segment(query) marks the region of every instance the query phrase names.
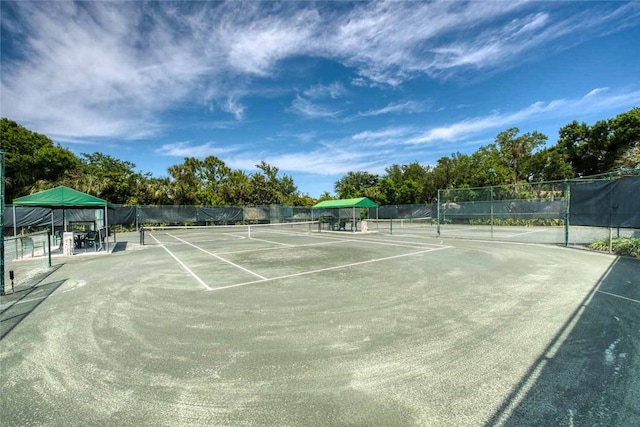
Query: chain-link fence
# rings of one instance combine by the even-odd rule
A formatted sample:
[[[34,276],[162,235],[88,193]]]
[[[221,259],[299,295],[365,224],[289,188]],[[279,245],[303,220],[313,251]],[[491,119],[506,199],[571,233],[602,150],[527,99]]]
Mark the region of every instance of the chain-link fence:
[[[578,180],[494,186],[475,188],[462,188],[439,190],[437,210],[437,234],[441,236],[467,238],[487,239],[572,245],[584,245],[601,238],[637,236],[640,228],[640,198],[636,197],[640,189],[640,177],[625,177],[613,180]]]
[[[309,221],[313,219],[313,213],[311,207],[299,207],[284,205],[271,205],[236,207],[230,206],[134,206],[116,205],[108,211],[108,222],[110,226],[118,226],[133,230],[145,225],[150,226],[193,225],[223,225],[276,223]],[[89,223],[95,221],[95,214],[94,209],[52,210],[48,208],[22,207],[16,207],[8,206],[3,215],[4,230],[10,235],[16,234],[20,235],[44,229],[59,231],[63,229],[63,223]]]
[[[576,180],[469,188],[441,189],[436,204],[389,205],[357,210],[355,221],[367,219],[369,232],[396,233],[417,229],[424,235],[559,244],[586,244],[598,238],[640,236],[640,176],[594,180]],[[320,220],[320,214],[328,214],[311,208],[285,205],[239,206],[116,206],[108,211],[110,226],[124,227],[131,230],[146,226],[265,224]],[[45,228],[59,232],[63,226],[63,211],[43,208],[17,207],[15,211],[17,235]],[[94,222],[94,210],[74,210],[64,212],[67,223]],[[14,225],[12,209],[4,209],[4,228],[11,236]],[[351,208],[330,213],[337,218],[352,218],[354,212]]]

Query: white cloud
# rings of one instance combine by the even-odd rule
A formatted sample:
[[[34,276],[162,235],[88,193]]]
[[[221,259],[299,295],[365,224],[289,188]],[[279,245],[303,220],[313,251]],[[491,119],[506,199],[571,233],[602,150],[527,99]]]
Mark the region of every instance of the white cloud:
[[[309,118],[334,118],[339,117],[340,111],[328,107],[320,104],[315,103],[299,96],[295,97],[289,110],[299,115]]]
[[[640,91],[626,91],[621,93],[611,94],[606,91],[595,89],[583,97],[576,99],[561,99],[544,102],[536,102],[523,109],[511,112],[501,113],[494,113],[486,116],[471,118],[445,126],[431,128],[408,140],[408,144],[428,144],[440,141],[458,141],[485,131],[499,129],[509,126],[521,127],[523,123],[535,120],[541,120],[551,117],[560,117],[575,118],[575,112],[578,111],[583,115],[598,113],[614,109],[623,109],[632,107],[640,104]]]
[[[411,113],[416,113],[425,111],[424,103],[413,101],[406,101],[404,102],[393,102],[382,108],[375,110],[369,110],[364,112],[360,112],[358,115],[363,117],[372,116],[376,116],[386,114]]]
[[[170,156],[183,158],[187,157],[204,158],[208,156],[214,156],[218,157],[238,151],[242,147],[238,146],[219,146],[212,142],[208,142],[204,144],[196,145],[192,145],[192,141],[182,141],[162,145],[161,147],[155,150],[155,153],[165,156]]]
[[[366,131],[360,132],[352,136],[351,139],[355,141],[365,141],[368,143],[376,143],[380,141],[384,141],[405,138],[407,135],[415,132],[415,129],[408,127],[391,127],[380,130],[372,131]]]
[[[604,87],[602,88],[596,88],[591,91],[584,96],[584,98],[588,98],[589,97],[594,96],[603,92],[605,92],[609,90],[609,88],[608,87]]]
[[[304,96],[314,99],[327,99],[325,98],[335,99],[339,98],[345,95],[347,92],[344,86],[341,82],[335,82],[328,85],[316,85],[311,87],[303,92]]]
[[[293,152],[275,153],[263,144],[253,145],[235,145],[231,147],[221,147],[214,143],[194,144],[190,141],[167,144],[155,152],[159,154],[181,157],[196,157],[201,158],[211,155],[221,157],[230,168],[255,171],[255,165],[263,160],[269,164],[275,165],[285,173],[299,172],[309,175],[327,176],[344,174],[350,171],[365,171],[382,175],[386,168],[393,164],[404,164],[414,161],[424,164],[434,164],[438,157],[450,154],[451,147],[450,142],[457,141],[456,147],[474,147],[491,142],[494,135],[508,127],[515,126],[528,131],[528,124],[554,117],[565,117],[569,120],[575,118],[575,111],[598,115],[611,109],[619,110],[640,104],[640,90],[614,93],[610,91],[590,91],[591,95],[578,98],[535,102],[519,110],[504,112],[495,112],[482,116],[471,117],[445,126],[420,128],[412,126],[396,126],[363,131],[335,139],[320,139],[316,133],[280,133],[278,137],[292,137],[305,141]]]
[[[282,172],[301,172],[309,174],[322,175],[326,176],[346,173],[350,171],[369,171],[373,173],[381,173],[388,164],[389,157],[382,153],[365,153],[359,156],[354,156],[352,151],[344,147],[334,146],[329,150],[323,148],[306,152],[286,153],[276,155],[263,153],[242,155],[230,158],[225,162],[233,168],[248,170],[254,170],[256,164],[263,160],[269,164],[276,165]]]
[[[233,114],[237,121],[242,121],[246,107],[241,104],[239,100],[233,97],[230,97],[221,102],[220,106],[223,111]]]
[[[598,3],[576,15],[563,14],[563,7],[528,1],[493,2],[354,2],[334,10],[324,5],[302,2],[193,2],[189,3],[139,2],[16,2],[3,4],[2,24],[9,43],[4,43],[1,81],[2,113],[38,131],[68,139],[104,137],[134,139],[153,137],[164,130],[163,114],[179,106],[198,104],[204,108],[212,102],[241,121],[248,109],[242,98],[250,94],[254,77],[272,79],[288,71],[278,67],[283,60],[302,56],[327,59],[351,68],[358,77],[350,79],[353,86],[399,85],[417,75],[446,76],[470,69],[503,69],[525,58],[541,45],[556,49],[636,24],[640,16],[640,3]],[[342,112],[310,100],[341,98],[347,91],[340,83],[314,86],[294,100],[290,110],[306,117],[334,118]],[[410,110],[409,105],[391,104],[385,109],[364,112],[371,115]],[[18,55],[8,56],[4,50],[9,45],[20,50]]]

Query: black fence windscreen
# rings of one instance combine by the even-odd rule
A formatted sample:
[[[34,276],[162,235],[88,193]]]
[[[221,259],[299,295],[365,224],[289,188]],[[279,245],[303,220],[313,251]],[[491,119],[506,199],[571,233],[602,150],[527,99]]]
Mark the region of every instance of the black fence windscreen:
[[[574,182],[570,184],[570,211],[569,221],[571,225],[629,228],[640,228],[640,177],[624,177],[616,180],[591,182],[584,183]]]

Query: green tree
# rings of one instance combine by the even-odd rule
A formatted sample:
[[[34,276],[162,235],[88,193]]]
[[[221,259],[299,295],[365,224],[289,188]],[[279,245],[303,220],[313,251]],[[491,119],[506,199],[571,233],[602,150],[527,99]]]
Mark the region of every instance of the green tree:
[[[138,187],[138,182],[145,179],[143,175],[134,171],[135,164],[117,159],[111,156],[96,152],[91,154],[83,153],[81,160],[77,168],[69,173],[65,180],[66,184],[78,190],[110,201],[117,204],[128,204],[135,198],[135,193]]]
[[[198,198],[202,191],[203,187],[202,179],[199,175],[201,165],[201,161],[192,157],[184,158],[183,164],[174,165],[168,168],[168,172],[170,176],[172,189],[171,194],[171,198],[174,205],[193,205],[200,204]]]
[[[613,168],[640,168],[640,108],[634,108],[629,111],[621,114],[610,121],[610,126],[612,130],[611,141],[611,150],[613,154]]]
[[[293,204],[293,200],[297,193],[297,189],[292,178],[284,174],[283,178],[278,177],[279,169],[266,163],[263,161],[259,164],[255,166],[260,170],[250,176],[252,189],[251,198],[251,203],[256,204]]]
[[[53,143],[47,136],[33,132],[6,118],[1,118],[0,123],[0,135],[1,149],[5,151],[5,198],[8,203],[15,198],[34,192],[54,187],[60,183],[68,171],[72,171],[78,167],[80,161],[72,152]]]
[[[327,191],[326,191],[322,193],[318,199],[317,202],[320,202],[328,200],[334,200],[335,198]]]
[[[208,156],[195,167],[195,175],[199,182],[196,197],[198,204],[215,206],[216,205],[222,204],[223,200],[220,193],[222,184],[232,170],[221,160],[214,156]]]
[[[511,183],[515,184],[520,180],[524,180],[528,179],[531,172],[524,167],[533,154],[533,150],[546,142],[547,136],[536,131],[517,136],[520,131],[515,127],[501,132],[496,136],[495,141],[501,152],[505,157],[510,167],[511,173]]]
[[[416,162],[413,162],[407,165],[399,165],[395,164],[385,170],[385,174],[379,181],[376,200],[372,198],[382,204],[411,204],[424,203],[426,196],[426,187],[427,179],[430,169],[429,167],[425,167]]]
[[[169,177],[156,178],[145,174],[142,179],[136,182],[136,188],[135,195],[130,199],[129,204],[136,205],[172,205],[172,186]]]
[[[471,155],[472,178],[469,184],[472,187],[480,187],[505,184],[510,181],[510,169],[509,164],[496,145],[492,143],[481,147]]]
[[[573,178],[575,175],[571,165],[566,161],[566,157],[555,145],[554,147],[546,148],[535,153],[529,161],[529,170],[531,170],[530,181],[545,181],[562,180],[568,178]]]
[[[349,172],[334,184],[334,188],[337,195],[338,199],[354,198],[359,197],[365,197],[365,189],[378,186],[379,176],[377,175],[366,172]]]
[[[251,203],[252,184],[249,176],[240,170],[232,170],[229,174],[222,182],[219,194],[220,194],[223,204],[231,206],[242,206]]]

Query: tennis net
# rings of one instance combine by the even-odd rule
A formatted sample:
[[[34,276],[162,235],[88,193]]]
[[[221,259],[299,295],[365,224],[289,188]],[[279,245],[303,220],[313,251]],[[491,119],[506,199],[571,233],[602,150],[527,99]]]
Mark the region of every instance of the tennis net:
[[[427,229],[431,228],[434,220],[430,217],[426,217],[422,218],[391,219],[366,219],[368,231],[376,231],[382,233],[388,233],[392,234],[395,232],[400,232],[404,230]]]
[[[192,243],[241,239],[253,239],[283,236],[289,236],[293,237],[318,231],[318,221],[306,221],[302,222],[293,222],[269,224],[229,225],[199,226],[144,226],[141,230],[141,244],[153,244],[184,240]]]

